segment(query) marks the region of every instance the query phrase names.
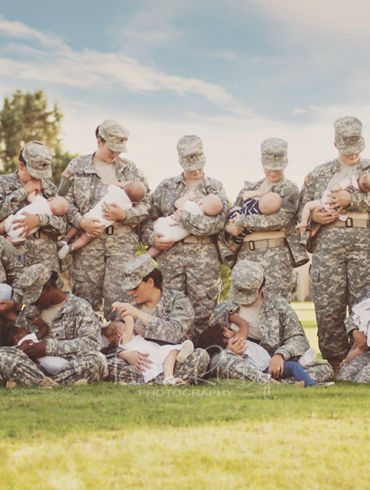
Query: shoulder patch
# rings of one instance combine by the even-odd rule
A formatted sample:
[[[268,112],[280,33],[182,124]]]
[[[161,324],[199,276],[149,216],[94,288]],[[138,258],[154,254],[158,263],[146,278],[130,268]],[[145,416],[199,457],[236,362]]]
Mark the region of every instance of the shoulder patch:
[[[313,178],[311,173],[309,173],[305,178],[305,183],[309,182]]]
[[[62,174],[62,178],[63,177],[67,179],[74,173],[69,170],[67,169],[66,168]]]

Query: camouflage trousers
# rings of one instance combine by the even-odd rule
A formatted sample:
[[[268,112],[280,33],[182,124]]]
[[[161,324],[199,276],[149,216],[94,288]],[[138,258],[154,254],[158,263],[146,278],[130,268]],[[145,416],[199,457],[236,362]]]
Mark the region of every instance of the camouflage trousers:
[[[212,244],[202,244],[182,243],[178,242],[169,251],[163,252],[158,256],[158,268],[162,273],[164,277],[164,286],[169,289],[182,292],[187,296],[191,303],[195,313],[194,326],[194,337],[190,340],[196,340],[200,335],[208,326],[209,320],[217,304],[222,287],[222,283],[220,279],[221,264],[219,258],[216,246]]]
[[[350,347],[344,322],[346,315],[347,304],[352,307],[370,295],[370,230],[358,228],[341,228],[327,227],[320,230],[314,240],[312,261],[310,275],[316,314],[320,350],[324,359],[344,359]]]
[[[231,351],[226,349],[212,357],[210,364],[211,377],[219,377],[227,379],[236,379],[250,382],[267,383],[271,375],[269,375],[260,371],[242,358]],[[321,383],[329,381],[333,378],[333,371],[331,367],[327,362],[321,361],[316,361],[303,368],[311,378],[318,383]],[[287,378],[286,382],[295,382],[294,378]]]
[[[282,297],[290,303],[291,299],[291,291],[296,284],[296,278],[292,264],[289,250],[287,246],[279,246],[277,247],[254,250],[250,250],[242,248],[239,251],[237,261],[246,259],[258,263],[263,267],[265,275],[265,290]]]
[[[357,383],[370,383],[370,352],[366,352],[357,356],[351,361],[344,364],[339,373],[336,380],[359,382]]]
[[[0,380],[4,385],[8,381],[12,381],[18,384],[39,384],[44,380],[46,376],[38,364],[34,362],[24,353],[15,347],[2,347],[0,350]],[[77,381],[83,379],[87,379],[89,383],[99,381],[106,377],[108,372],[106,359],[104,355],[96,351],[89,351],[91,352],[80,353],[70,360],[67,365],[52,376],[53,380],[60,384],[72,384]]]
[[[112,314],[112,303],[116,301],[127,302],[133,302],[129,298],[128,294],[122,291],[123,275],[123,269],[127,262],[136,257],[138,238],[136,234],[132,232],[109,235],[104,231],[101,235],[77,251],[72,254],[72,262],[68,268],[73,280],[73,293],[89,302],[95,311],[102,310],[102,301],[104,298],[104,315],[107,320],[111,320],[115,318],[115,314]]]
[[[174,370],[174,376],[197,383],[198,378],[202,378],[206,372],[209,362],[209,355],[204,349],[195,349],[193,353],[189,356],[183,364],[175,363]],[[141,373],[139,373],[126,361],[117,357],[112,357],[108,359],[108,368],[109,372],[106,381],[112,381],[121,382],[132,384],[144,384],[144,379]],[[163,373],[152,380],[155,382],[161,384],[163,380]]]
[[[25,242],[21,242],[21,244],[16,247],[20,254],[25,254],[26,267],[40,263],[44,265],[51,271],[62,272],[61,263],[58,256],[58,248],[55,240],[46,240],[42,238],[35,238],[32,236],[27,238]],[[61,288],[63,287],[63,282],[59,277],[57,285]]]

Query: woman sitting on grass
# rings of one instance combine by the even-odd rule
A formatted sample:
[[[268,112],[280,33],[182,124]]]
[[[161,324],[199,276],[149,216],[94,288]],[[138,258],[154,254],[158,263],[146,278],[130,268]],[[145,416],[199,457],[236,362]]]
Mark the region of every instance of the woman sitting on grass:
[[[256,343],[239,337],[234,340],[236,332],[218,323],[211,327],[207,328],[201,335],[196,344],[197,347],[206,349],[211,357],[220,351],[219,346],[223,349],[228,349],[230,344],[234,347],[229,350],[240,349],[244,349],[240,356],[253,366],[263,373],[272,375],[269,368],[271,357],[265,349]],[[279,374],[278,379],[285,379],[291,377],[295,378],[298,382],[296,384],[302,387],[312,387],[318,385],[305,371],[301,365],[297,362],[292,362],[288,361],[284,363],[283,373]],[[243,320],[245,329],[244,333],[246,338],[248,331],[248,323]],[[271,377],[268,382],[280,384]],[[239,335],[242,333],[240,329]]]

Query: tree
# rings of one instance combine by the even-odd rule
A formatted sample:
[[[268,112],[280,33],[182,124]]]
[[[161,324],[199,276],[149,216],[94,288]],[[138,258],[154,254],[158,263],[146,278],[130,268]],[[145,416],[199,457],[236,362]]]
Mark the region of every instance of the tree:
[[[3,108],[0,114],[0,157],[2,165],[1,173],[5,174],[13,172],[17,170],[19,161],[18,157],[20,151],[25,144],[30,141],[40,141],[49,147],[53,155],[52,167],[53,173],[51,180],[58,186],[59,184],[62,172],[70,160],[78,155],[71,155],[67,152],[63,153],[61,145],[61,123],[63,115],[56,102],[52,109],[48,111],[48,102],[44,92],[40,90],[33,93],[28,92],[24,94],[18,89],[13,95],[11,100],[5,97]]]

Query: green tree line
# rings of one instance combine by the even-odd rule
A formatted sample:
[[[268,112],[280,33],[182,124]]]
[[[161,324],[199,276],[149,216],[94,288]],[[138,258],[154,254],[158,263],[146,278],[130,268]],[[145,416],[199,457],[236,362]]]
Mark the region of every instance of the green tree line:
[[[11,98],[5,97],[3,107],[0,113],[0,157],[1,163],[0,174],[8,174],[18,170],[19,152],[28,141],[39,141],[47,145],[53,154],[52,167],[53,174],[50,180],[58,187],[60,182],[62,173],[71,159],[79,156],[63,151],[61,140],[63,113],[56,102],[50,110],[48,101],[43,91],[39,90],[32,93],[24,93],[18,89]]]

